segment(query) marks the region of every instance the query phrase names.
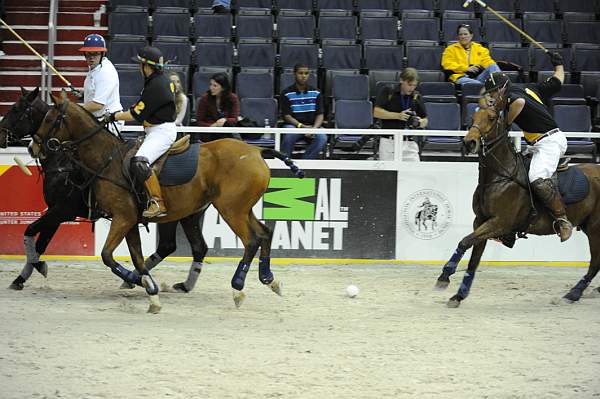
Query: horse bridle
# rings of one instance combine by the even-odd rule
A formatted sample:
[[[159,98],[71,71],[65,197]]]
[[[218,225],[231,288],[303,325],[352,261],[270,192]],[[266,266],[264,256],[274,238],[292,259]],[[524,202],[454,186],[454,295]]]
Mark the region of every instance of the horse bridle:
[[[33,110],[34,112],[36,101],[40,98],[36,98],[33,102],[25,101],[26,105],[25,109],[19,113],[15,125],[19,124],[23,121],[27,119],[31,122],[30,131],[29,131],[21,137],[17,136],[13,130],[6,127],[0,127],[0,131],[6,133],[7,141],[10,139],[21,139],[26,136],[34,136],[36,128],[33,119]]]
[[[501,126],[504,118],[499,115],[496,119],[496,121],[491,128],[484,132],[481,127],[477,124],[472,124],[471,127],[477,129],[479,132],[480,140],[482,145],[481,154],[482,157],[486,157],[488,153],[492,153],[499,143],[508,138],[508,136],[499,135],[487,142],[486,137],[493,131],[497,131]]]

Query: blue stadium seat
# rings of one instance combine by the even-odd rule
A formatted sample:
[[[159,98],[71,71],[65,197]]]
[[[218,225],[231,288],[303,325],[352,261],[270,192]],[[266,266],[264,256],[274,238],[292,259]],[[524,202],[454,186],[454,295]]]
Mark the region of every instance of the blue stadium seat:
[[[182,89],[187,96],[190,79],[189,72],[190,74],[190,69],[189,65],[166,65],[164,69],[165,73],[173,72],[173,71],[178,73],[181,81]]]
[[[370,70],[401,70],[403,67],[403,56],[404,50],[403,46],[393,45],[364,45],[364,53],[365,67]]]
[[[558,12],[580,12],[595,13],[599,11],[598,6],[598,2],[595,0],[557,0]]]
[[[439,12],[443,13],[448,10],[453,11],[463,11],[474,12],[476,11],[475,6],[476,2],[473,2],[466,8],[463,7],[463,2],[454,0],[438,0],[438,4]]]
[[[273,98],[242,98],[240,101],[240,111],[242,115],[256,122],[259,127],[265,127],[265,119],[268,119],[270,126],[275,126],[278,116],[278,108],[277,101]]]
[[[153,37],[164,36],[190,37],[190,30],[191,26],[190,19],[190,13],[188,9],[176,8],[163,8],[155,11],[152,16],[153,20],[152,29]]]
[[[385,84],[398,84],[399,78],[399,72],[396,70],[370,70],[369,73],[369,94],[370,98],[375,99],[377,95],[378,91],[378,87]]]
[[[354,11],[354,4],[353,0],[317,0],[317,9],[322,10],[341,10]]]
[[[357,2],[358,11],[375,10],[382,10],[395,11],[395,7],[394,0],[361,0]]]
[[[192,49],[190,43],[187,41],[182,41],[178,38],[160,38],[153,41],[153,45],[162,51],[165,61],[177,65],[189,65],[192,61]]]
[[[554,69],[547,54],[542,50],[534,46],[530,46],[530,57],[531,71],[538,71],[538,77],[545,76],[553,74]],[[571,70],[572,56],[571,48],[552,48],[549,50],[558,52],[562,55],[564,62],[564,68],[566,72]]]
[[[584,90],[583,85],[579,84],[563,84],[559,93],[552,97],[550,100],[552,106],[559,105],[586,105],[586,101],[584,97]]]
[[[108,18],[108,30],[109,36],[114,37],[117,35],[134,35],[144,37],[148,36],[148,14],[146,10],[138,8],[124,8],[120,7],[116,10],[109,13]]]
[[[119,78],[119,92],[120,96],[139,96],[144,86],[144,81],[143,77],[140,72],[138,64],[125,65],[121,64],[122,65],[117,64],[115,67],[117,71]]]
[[[595,21],[596,17],[594,13],[582,12],[566,12],[564,13],[563,14],[563,21],[567,22],[576,21],[582,22],[589,21]]]
[[[336,128],[343,129],[366,129],[370,128],[373,122],[372,109],[372,102],[365,100],[340,100],[336,102],[336,107],[335,122]]]
[[[273,32],[274,20],[272,15],[249,15],[239,14],[236,19],[236,34],[239,39],[247,38],[258,39],[262,39],[268,41],[273,41]]]
[[[440,20],[436,16],[431,18],[403,18],[401,28],[401,36],[403,41],[418,40],[429,40],[437,42],[440,40]]]
[[[554,1],[526,0],[518,0],[520,10],[523,14],[531,12],[546,12],[555,13],[555,5]]]
[[[472,122],[472,117],[475,112],[479,106],[478,103],[470,102],[471,103],[466,103],[463,107],[463,112],[462,110],[463,118],[462,122],[465,129],[467,129],[471,126]]]
[[[398,20],[396,16],[382,17],[361,16],[360,21],[360,37],[362,41],[370,40],[368,41],[377,40],[388,40],[395,44],[398,39]]]
[[[397,9],[401,12],[407,10],[435,10],[435,0],[397,0]]]
[[[484,41],[489,43],[496,42],[522,42],[521,36],[517,31],[512,28],[503,21],[492,17],[493,14],[485,14],[483,24]],[[522,20],[513,18],[506,18],[516,26],[522,29]]]
[[[516,0],[494,0],[494,1],[489,3],[489,4],[495,11],[502,12],[512,12],[512,13],[516,12]],[[477,4],[476,5],[476,11],[482,12],[482,11],[481,7]]]
[[[231,14],[196,14],[194,17],[194,36],[197,38],[231,38],[231,27],[233,23]]]
[[[418,70],[441,70],[441,58],[444,48],[436,43],[418,42],[405,42],[407,62],[407,66],[416,68]]]
[[[580,71],[600,71],[600,45],[579,45],[574,46],[573,54],[575,70]]]
[[[148,0],[109,0],[108,2],[108,6],[110,10],[115,10],[116,8],[125,7],[125,8],[130,7],[138,7],[148,9],[150,5]]]
[[[318,23],[319,36],[320,40],[329,39],[339,39],[356,40],[357,32],[357,24],[355,16],[323,16],[321,12]]]
[[[456,102],[457,100],[455,91],[455,87],[454,83],[450,82],[421,82],[417,89],[423,97],[424,101],[429,102]]]
[[[312,11],[313,7],[313,0],[277,0],[280,11],[285,10],[305,10]]]
[[[280,38],[315,38],[316,22],[313,15],[308,14],[302,15],[288,15],[285,11],[281,11],[277,21],[277,36]]]
[[[242,69],[247,68],[264,68],[273,70],[275,66],[276,45],[272,43],[240,43],[238,46],[238,61],[239,65]]]
[[[285,89],[295,83],[295,76],[293,72],[289,71],[287,72],[282,72],[279,76],[279,93]],[[311,72],[309,76],[307,84],[313,87],[318,87],[317,82],[317,76],[315,72]]]
[[[232,70],[228,68],[214,67],[199,67],[199,69],[194,73],[192,83],[192,93],[194,98],[196,99],[202,96],[208,89],[209,85],[210,77],[216,73],[225,73],[231,78],[232,74]]]
[[[273,6],[272,0],[237,0],[233,2],[232,8],[242,10],[246,9],[263,10],[267,10],[270,12]]]
[[[600,88],[600,71],[584,71],[580,73],[580,82],[583,86],[584,90],[584,97],[594,97],[598,98],[597,95],[598,88]]]
[[[481,22],[473,13],[461,11],[445,11],[442,20],[442,41],[448,43],[457,39],[457,29],[459,25],[464,24],[470,25],[473,31],[473,40],[477,42],[481,42]]]
[[[201,66],[207,66],[232,67],[233,63],[233,44],[228,42],[196,42],[195,53],[196,65]]]
[[[192,9],[194,5],[194,0],[152,0],[153,6],[154,9],[169,8],[177,8]]]
[[[360,45],[334,45],[322,45],[323,55],[323,67],[327,69],[361,69],[361,49]]]
[[[492,43],[489,47],[491,56],[496,62],[503,61],[510,62],[522,68],[522,72],[528,72],[530,69],[529,49],[525,47],[520,47],[520,43]],[[513,81],[518,81],[521,77],[518,71],[504,71],[511,79]]]
[[[589,106],[585,105],[555,105],[552,109],[555,120],[561,130],[567,132],[589,132],[591,129],[591,114]]]
[[[237,74],[236,79],[236,92],[239,98],[272,98],[274,93],[274,78],[273,73],[254,73],[242,72]]]
[[[369,88],[368,77],[365,75],[339,75],[334,77],[332,87],[332,95],[336,101],[343,100],[368,100],[369,96]]]
[[[138,49],[148,45],[147,41],[144,37],[138,36],[125,36],[121,37],[114,37],[109,41],[108,54],[111,61],[115,64],[133,64],[131,58],[136,56]]]
[[[565,28],[566,41],[570,43],[589,43],[600,44],[600,21],[589,22],[565,22]]]
[[[562,21],[553,19],[553,14],[538,14],[532,13],[524,15],[524,31],[541,42],[556,43],[562,43],[563,39],[562,30],[563,32]],[[548,19],[541,19],[543,18],[547,18],[548,15]]]
[[[293,68],[295,64],[301,63],[306,64],[311,70],[315,70],[319,67],[318,54],[318,44],[305,44],[285,43],[281,43],[279,48],[280,60],[280,64],[282,68],[287,69]]]
[[[428,124],[427,129],[434,130],[460,130],[461,126],[461,116],[459,103],[439,103],[425,102],[428,116]],[[423,147],[423,151],[441,151],[462,152],[463,145],[463,141],[462,137],[456,136],[428,136],[424,138]]]

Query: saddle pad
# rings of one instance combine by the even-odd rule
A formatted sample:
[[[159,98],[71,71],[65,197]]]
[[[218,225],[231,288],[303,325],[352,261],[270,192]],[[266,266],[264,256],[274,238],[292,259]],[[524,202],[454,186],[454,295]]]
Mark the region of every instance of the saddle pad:
[[[558,172],[559,190],[564,202],[566,205],[578,202],[584,199],[589,194],[589,183],[587,178],[578,166],[570,166],[565,172]]]
[[[199,143],[195,143],[190,145],[189,149],[182,153],[175,155],[169,155],[166,160],[164,165],[158,177],[161,186],[171,186],[184,184],[190,181],[194,176],[197,169],[199,149]]]

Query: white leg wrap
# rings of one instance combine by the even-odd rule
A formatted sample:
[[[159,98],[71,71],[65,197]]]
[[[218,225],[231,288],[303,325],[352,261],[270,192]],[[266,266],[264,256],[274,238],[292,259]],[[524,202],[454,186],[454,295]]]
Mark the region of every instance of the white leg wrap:
[[[28,263],[34,263],[39,262],[40,255],[36,251],[35,244],[36,244],[34,236],[24,236],[24,247],[27,260]]]
[[[203,263],[201,262],[192,262],[186,281],[183,283],[188,291],[192,291],[197,281],[198,277],[201,272]]]
[[[20,275],[24,280],[28,280],[32,273],[34,269],[33,263],[27,262],[23,268],[20,274]]]

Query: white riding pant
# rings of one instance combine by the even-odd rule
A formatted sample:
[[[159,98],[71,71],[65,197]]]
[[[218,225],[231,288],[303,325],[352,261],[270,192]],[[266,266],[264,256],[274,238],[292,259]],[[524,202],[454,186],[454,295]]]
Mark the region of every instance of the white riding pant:
[[[143,142],[136,154],[136,156],[142,156],[147,158],[150,164],[154,163],[157,159],[167,151],[176,139],[177,134],[175,122],[170,122],[158,125],[145,127],[145,132],[146,134]]]
[[[557,167],[561,156],[564,155],[567,148],[567,142],[565,134],[559,131],[538,141],[529,149],[533,154],[530,166],[529,175],[529,181],[532,182],[540,178],[545,179],[551,178]]]

